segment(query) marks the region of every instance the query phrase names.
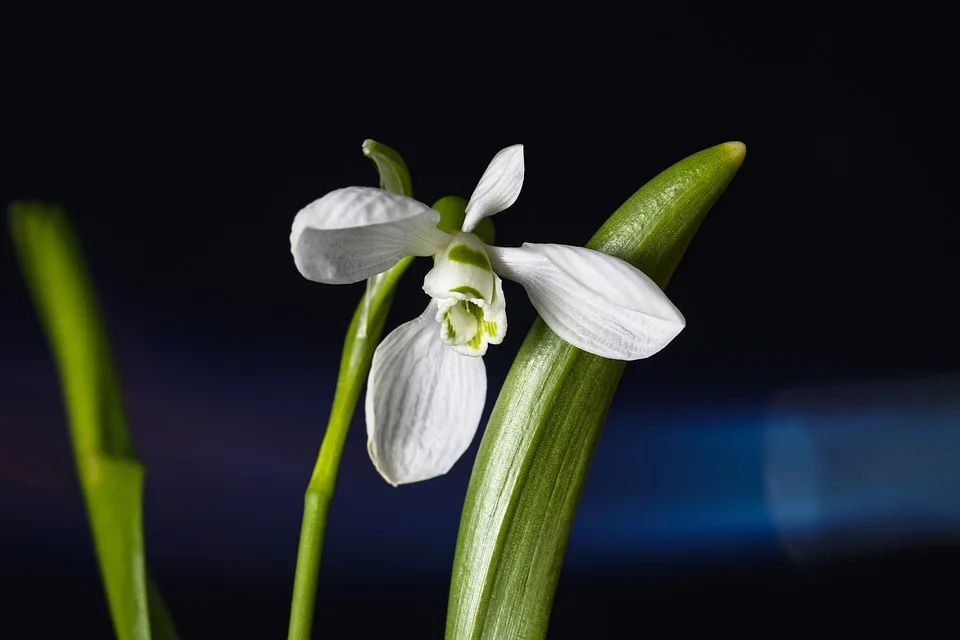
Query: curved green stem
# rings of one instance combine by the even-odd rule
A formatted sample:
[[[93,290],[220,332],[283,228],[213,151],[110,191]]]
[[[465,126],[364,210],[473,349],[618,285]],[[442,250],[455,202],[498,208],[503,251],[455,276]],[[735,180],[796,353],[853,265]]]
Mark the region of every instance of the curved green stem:
[[[327,515],[333,494],[344,442],[361,389],[365,381],[375,349],[382,334],[385,319],[394,294],[396,283],[412,261],[408,256],[382,275],[369,279],[366,293],[355,311],[346,337],[332,409],[327,428],[305,496],[304,507],[293,592],[289,632],[289,640],[305,640],[310,638],[314,611],[316,589]]]
[[[343,445],[361,390],[370,368],[374,352],[382,334],[385,320],[399,279],[414,259],[409,257],[403,259],[391,269],[367,280],[367,289],[354,314],[348,330],[342,356],[333,405],[327,428],[304,499],[304,507],[294,584],[288,640],[307,640],[311,635],[318,575],[328,511],[333,495]],[[407,167],[398,153],[388,146],[367,139],[363,144],[363,153],[376,164],[380,177],[380,188],[412,197],[412,186]],[[449,196],[438,201],[431,207],[441,214],[441,221],[464,220],[466,201],[458,197]],[[491,224],[486,231],[492,240],[493,229]]]
[[[374,352],[382,334],[385,320],[399,279],[414,259],[407,256],[386,272],[368,278],[366,291],[351,320],[344,346],[332,410],[314,469],[305,494],[303,515],[294,582],[288,640],[306,640],[310,638],[314,613],[317,582],[328,511],[333,496],[338,468],[345,439],[360,392],[370,368]],[[376,164],[380,178],[380,188],[411,197],[412,187],[408,169],[401,156],[390,147],[369,139],[362,144],[363,153]]]

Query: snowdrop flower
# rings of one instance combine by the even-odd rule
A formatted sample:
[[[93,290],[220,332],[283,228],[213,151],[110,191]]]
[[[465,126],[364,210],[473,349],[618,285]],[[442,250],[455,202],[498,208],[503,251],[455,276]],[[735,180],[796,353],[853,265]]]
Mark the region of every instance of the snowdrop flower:
[[[431,301],[421,315],[391,332],[376,349],[368,379],[365,408],[369,455],[380,474],[393,485],[417,482],[445,474],[467,449],[478,427],[486,396],[485,354],[489,345],[502,343],[508,327],[501,277],[522,284],[536,310],[555,333],[575,347],[607,358],[633,360],[652,356],[668,344],[684,328],[684,318],[655,283],[627,262],[586,248],[552,244],[524,244],[518,248],[489,247],[472,232],[480,221],[513,205],[520,193],[524,176],[523,146],[517,145],[501,150],[490,163],[469,200],[461,232],[450,235],[438,229],[439,212],[411,198],[374,188],[350,187],[331,192],[299,211],[292,225],[291,249],[298,271],[309,280],[329,284],[355,283],[387,270],[405,256],[433,256],[435,263],[422,284]]]

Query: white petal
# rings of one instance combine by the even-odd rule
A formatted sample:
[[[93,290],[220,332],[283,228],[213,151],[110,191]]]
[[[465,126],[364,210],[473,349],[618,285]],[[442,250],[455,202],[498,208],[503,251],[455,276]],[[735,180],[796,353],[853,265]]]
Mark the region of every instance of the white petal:
[[[517,281],[525,288],[534,306],[549,327],[564,340],[581,349],[608,358],[624,360],[634,360],[651,356],[667,345],[685,326],[685,319],[657,285],[635,267],[617,258],[585,248],[562,245],[525,243],[521,248],[487,248],[495,271],[503,277]]]
[[[445,474],[469,447],[478,427],[486,396],[486,372],[482,358],[459,355],[443,344],[440,337],[440,325],[435,321],[436,303],[432,301],[418,318],[400,326],[386,337],[375,352],[370,371],[365,404],[369,454],[379,473],[393,486],[425,480]]]
[[[402,258],[409,255],[422,256],[432,255],[446,244],[451,237],[435,228],[440,214],[412,198],[378,189],[362,187],[349,187],[331,192],[302,209],[295,217],[290,238],[292,254],[298,270],[306,279],[329,284],[345,284],[359,281],[387,270]]]
[[[518,144],[502,149],[491,161],[470,198],[467,205],[462,230],[466,232],[472,231],[481,219],[495,214],[511,206],[517,199],[522,188],[524,177],[523,145]]]

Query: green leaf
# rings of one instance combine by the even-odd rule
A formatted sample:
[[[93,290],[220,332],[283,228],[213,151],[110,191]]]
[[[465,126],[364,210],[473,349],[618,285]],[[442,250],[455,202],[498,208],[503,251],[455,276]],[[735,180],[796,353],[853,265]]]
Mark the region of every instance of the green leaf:
[[[446,633],[447,640],[535,640],[545,637],[554,594],[575,512],[597,440],[625,363],[589,354],[564,343],[537,317],[507,377],[485,431],[472,474],[461,519],[450,592]],[[706,149],[670,167],[641,188],[613,214],[586,246],[627,260],[664,287],[704,217],[732,179],[744,158],[745,146],[732,142]]]
[[[332,410],[314,469],[306,491],[294,583],[288,636],[290,640],[306,640],[311,637],[317,582],[327,515],[334,491],[339,464],[345,439],[362,387],[366,381],[373,355],[382,335],[386,318],[399,280],[414,259],[407,256],[386,272],[368,279],[366,291],[353,315],[345,340]],[[375,162],[380,175],[381,188],[412,197],[412,183],[404,161],[396,151],[371,139],[363,142],[363,152]]]
[[[144,556],[141,503],[144,469],[136,456],[124,416],[121,394],[100,313],[79,245],[64,213],[59,208],[41,203],[14,203],[8,208],[11,232],[23,274],[46,332],[59,371],[73,450],[116,635],[122,640],[177,638],[173,624],[155,586],[148,592]]]

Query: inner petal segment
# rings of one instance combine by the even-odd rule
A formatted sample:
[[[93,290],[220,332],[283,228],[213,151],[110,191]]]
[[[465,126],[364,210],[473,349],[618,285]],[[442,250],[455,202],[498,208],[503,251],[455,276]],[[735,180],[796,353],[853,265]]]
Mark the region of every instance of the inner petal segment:
[[[426,293],[434,298],[456,297],[460,299],[480,299],[491,302],[495,294],[495,285],[494,276],[484,243],[472,233],[456,233],[444,249],[436,255],[434,268],[425,277],[423,288]]]
[[[472,356],[483,356],[486,352],[487,344],[501,344],[507,327],[502,281],[492,270],[484,243],[471,233],[457,233],[445,249],[435,256],[435,265],[425,278],[423,290],[437,301],[436,321],[441,325],[441,340],[457,353]]]

